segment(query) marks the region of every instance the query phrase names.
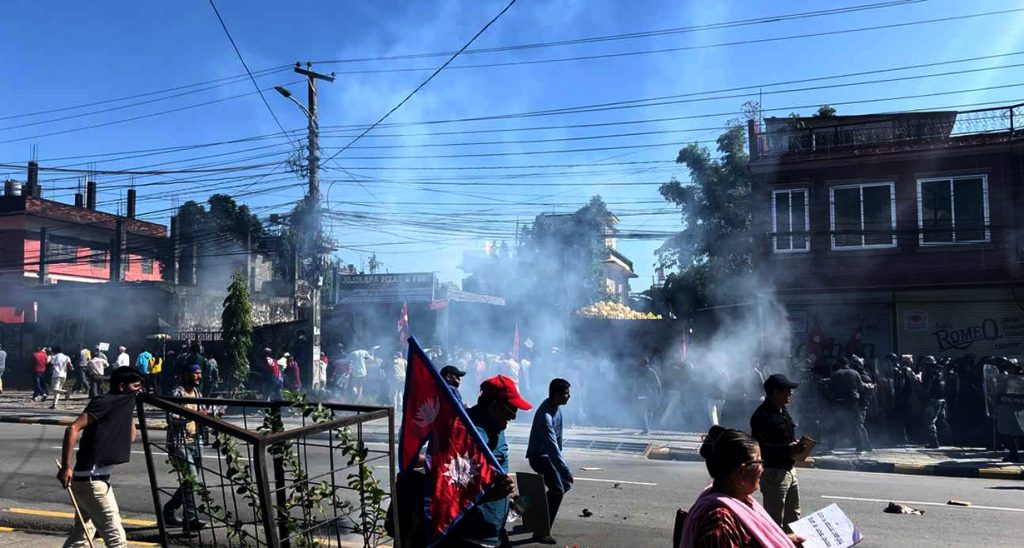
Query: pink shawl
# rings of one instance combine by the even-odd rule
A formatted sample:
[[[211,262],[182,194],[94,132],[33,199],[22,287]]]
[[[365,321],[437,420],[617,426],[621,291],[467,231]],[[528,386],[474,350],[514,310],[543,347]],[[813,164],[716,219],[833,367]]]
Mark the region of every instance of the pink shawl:
[[[757,501],[749,498],[750,505],[730,496],[714,491],[712,487],[708,487],[703,491],[689,511],[684,526],[682,540],[679,548],[690,548],[694,546],[697,540],[697,529],[699,521],[707,512],[719,507],[725,507],[736,516],[755,541],[764,548],[793,548],[794,544]]]

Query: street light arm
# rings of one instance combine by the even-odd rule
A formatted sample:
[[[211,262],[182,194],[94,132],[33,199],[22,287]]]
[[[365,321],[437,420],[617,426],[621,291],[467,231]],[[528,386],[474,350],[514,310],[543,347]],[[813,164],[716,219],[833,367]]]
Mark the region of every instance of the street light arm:
[[[275,86],[274,88],[280,95],[289,100],[298,106],[303,112],[307,118],[313,118],[309,110],[297,100],[293,97],[290,91],[286,88],[282,86]]]

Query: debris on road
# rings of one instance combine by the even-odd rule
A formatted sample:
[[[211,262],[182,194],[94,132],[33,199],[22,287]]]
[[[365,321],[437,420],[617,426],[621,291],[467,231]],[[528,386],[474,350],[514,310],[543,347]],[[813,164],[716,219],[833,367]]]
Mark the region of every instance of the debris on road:
[[[955,499],[951,499],[947,501],[947,505],[961,506],[968,507],[972,505],[973,504],[969,501],[964,501]]]
[[[614,483],[613,486],[614,489],[621,489],[620,484],[621,483]]]
[[[599,471],[604,469],[600,467],[584,466],[580,468],[580,469],[584,471]]]
[[[897,514],[923,515],[924,511],[905,505],[893,502],[889,502],[888,506],[882,511],[886,513]]]
[[[587,508],[583,508],[580,517],[588,518],[592,516],[594,514]]]

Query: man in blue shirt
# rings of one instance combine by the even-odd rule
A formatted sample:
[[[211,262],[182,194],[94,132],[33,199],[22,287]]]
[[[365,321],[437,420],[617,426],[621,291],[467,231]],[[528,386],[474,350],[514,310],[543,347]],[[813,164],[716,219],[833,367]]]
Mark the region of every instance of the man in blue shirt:
[[[562,415],[560,408],[570,400],[570,384],[566,379],[556,378],[549,383],[549,396],[539,405],[533,420],[526,456],[532,469],[544,477],[547,493],[547,499],[549,514],[549,524],[552,526],[565,493],[571,489],[574,479],[571,472],[562,455],[563,440]],[[556,544],[556,540],[549,535],[540,536],[535,534],[533,541],[545,544]]]
[[[522,397],[511,378],[501,375],[497,375],[486,380],[480,385],[481,392],[476,405],[467,409],[468,416],[495,457],[505,475],[496,480],[478,503],[464,513],[463,517],[453,526],[440,545],[446,548],[492,548],[506,544],[504,530],[510,502],[515,492],[514,480],[509,475],[509,450],[504,431],[510,421],[516,418],[517,410],[529,410],[533,406]]]

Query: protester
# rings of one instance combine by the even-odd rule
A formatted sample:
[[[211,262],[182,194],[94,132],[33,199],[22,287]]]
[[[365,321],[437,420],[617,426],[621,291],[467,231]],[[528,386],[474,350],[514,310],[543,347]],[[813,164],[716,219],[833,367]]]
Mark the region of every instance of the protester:
[[[512,379],[499,375],[485,380],[480,387],[481,392],[476,405],[467,409],[467,414],[497,461],[505,475],[495,482],[477,504],[465,512],[461,520],[456,523],[439,545],[448,548],[462,548],[488,546],[496,546],[506,540],[505,525],[510,505],[510,498],[515,492],[515,484],[509,473],[509,451],[505,433],[508,423],[516,418],[517,410],[530,410],[532,405],[522,398]]]
[[[759,443],[746,433],[736,430],[727,430],[719,426],[712,426],[700,449],[700,453],[713,480],[713,484],[702,492],[687,514],[683,527],[682,539],[679,548],[742,548],[756,546],[767,548],[787,548],[805,540],[794,535],[787,535],[766,511],[751,495],[757,491],[764,470]]]
[[[321,353],[319,357],[313,364],[312,377],[312,383],[311,387],[314,392],[318,392],[326,389],[327,385],[327,375],[328,363],[329,361],[325,353]]]
[[[74,528],[64,544],[64,548],[81,548],[92,545],[88,539],[92,539],[98,531],[108,548],[127,547],[126,535],[122,525],[118,504],[109,478],[114,466],[129,462],[131,444],[137,435],[133,414],[135,406],[135,395],[142,390],[142,374],[137,370],[126,366],[112,373],[109,394],[94,396],[81,414],[65,431],[62,447],[61,469],[56,476],[63,488],[71,490],[81,515],[81,521],[75,520]],[[73,471],[70,460],[82,434]]]
[[[447,365],[442,368],[440,372],[441,375],[446,384],[450,386],[457,400],[461,403],[464,403],[460,391],[460,387],[462,379],[468,372],[461,370],[457,367],[453,365]]]
[[[104,354],[101,352],[97,351],[90,360],[88,364],[89,396],[94,397],[100,394],[104,376],[109,365]]]
[[[176,491],[162,509],[164,524],[172,526],[181,526],[186,534],[198,531],[208,524],[199,519],[195,491],[193,484],[202,480],[198,469],[202,468],[202,456],[198,423],[181,415],[169,413],[167,441],[173,467],[183,476]],[[188,366],[182,376],[181,383],[173,389],[171,396],[178,398],[201,398],[202,367],[197,363]],[[185,403],[184,408],[206,414],[200,405]],[[176,511],[183,506],[183,520],[177,518]]]
[[[69,391],[81,391],[88,394],[89,379],[88,378],[88,363],[92,356],[90,350],[84,345],[79,345],[78,358],[74,368],[74,376],[75,384],[73,388],[69,387]]]
[[[61,394],[66,392],[64,386],[67,376],[68,370],[71,366],[71,361],[69,357],[61,351],[61,347],[57,345],[54,349],[54,354],[49,357],[49,363],[51,367],[51,389],[53,392],[53,400],[49,409],[56,409]]]
[[[271,348],[265,348],[263,352],[264,354],[264,369],[263,373],[264,379],[264,396],[267,401],[278,400],[283,400],[281,390],[283,383],[282,375],[277,361],[273,358]]]
[[[650,426],[660,402],[662,393],[662,384],[659,376],[653,367],[649,356],[642,356],[634,381],[636,398],[639,406],[638,412],[642,415],[643,419],[641,434],[645,435],[650,433]]]
[[[405,385],[407,361],[403,356],[401,351],[397,351],[392,361],[393,380],[391,401],[395,409],[401,408]]]
[[[801,514],[797,476],[793,468],[795,463],[794,456],[804,450],[804,446],[798,442],[795,436],[795,425],[787,409],[792,400],[793,390],[800,385],[781,374],[773,374],[764,381],[765,400],[755,411],[750,419],[751,433],[760,446],[760,451],[764,459],[763,473],[760,477],[760,486],[765,510],[780,527],[799,519]]]
[[[349,395],[354,398],[355,403],[361,402],[364,396],[365,385],[367,379],[369,362],[373,359],[371,353],[366,350],[358,349],[347,355],[351,370],[349,382]]]
[[[130,365],[130,358],[126,350],[126,346],[119,346],[118,349],[119,353],[116,359],[116,363],[115,368],[126,367]]]
[[[302,387],[300,370],[298,360],[293,356],[286,353],[287,361],[287,368],[285,372],[286,383],[285,384],[286,388],[293,391],[300,391]]]
[[[3,394],[3,375],[5,371],[6,367],[7,352],[0,346],[0,394]]]
[[[553,525],[563,497],[571,488],[574,480],[573,476],[562,454],[563,444],[563,425],[561,407],[567,404],[570,398],[570,384],[566,379],[556,378],[549,383],[548,396],[538,407],[535,413],[530,434],[526,455],[531,468],[543,477],[547,488],[546,496],[549,516],[549,527]],[[550,535],[535,535],[532,541],[544,544],[555,544],[558,542]]]
[[[32,401],[44,401],[48,395],[46,390],[45,379],[49,357],[41,346],[36,348],[31,357],[31,362],[33,370],[33,392]]]
[[[149,387],[152,392],[156,394],[163,394],[164,389],[161,382],[162,378],[163,364],[163,358],[159,356],[153,356],[150,361],[150,365],[148,381]]]

